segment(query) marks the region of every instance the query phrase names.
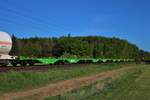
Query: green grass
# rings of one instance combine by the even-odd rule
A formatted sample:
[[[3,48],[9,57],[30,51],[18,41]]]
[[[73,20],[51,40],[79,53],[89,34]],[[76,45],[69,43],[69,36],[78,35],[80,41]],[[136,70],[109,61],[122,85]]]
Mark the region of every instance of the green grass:
[[[139,65],[141,66],[137,66],[137,68],[131,69],[128,71],[123,75],[116,79],[108,79],[101,81],[95,83],[91,85],[83,87],[83,88],[69,92],[66,93],[62,95],[51,97],[46,98],[46,100],[150,100],[150,66],[146,65]],[[97,87],[102,87],[104,88],[99,88]]]
[[[104,65],[89,65],[86,67],[69,68],[67,69],[51,69],[46,72],[16,72],[0,73],[0,95],[4,93],[16,91],[20,90],[29,89],[41,86],[50,83],[58,81],[72,78],[77,77],[78,77],[91,74],[109,70],[116,69],[122,67],[122,65],[120,64],[108,64]]]

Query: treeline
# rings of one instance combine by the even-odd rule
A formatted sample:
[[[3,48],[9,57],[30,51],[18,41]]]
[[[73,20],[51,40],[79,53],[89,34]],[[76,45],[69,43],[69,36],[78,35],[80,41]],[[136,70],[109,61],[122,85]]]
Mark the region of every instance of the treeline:
[[[42,57],[83,57],[104,58],[134,58],[138,59],[143,57],[140,54],[146,55],[143,53],[144,51],[139,50],[137,46],[128,42],[129,41],[118,39],[120,38],[109,38],[98,36],[94,36],[76,37],[72,37],[69,35],[65,37],[55,38],[37,38],[39,37],[31,38],[27,38],[29,39],[23,38],[24,39],[17,38],[14,36],[12,36],[13,43],[13,47],[11,53],[12,55],[23,56]]]

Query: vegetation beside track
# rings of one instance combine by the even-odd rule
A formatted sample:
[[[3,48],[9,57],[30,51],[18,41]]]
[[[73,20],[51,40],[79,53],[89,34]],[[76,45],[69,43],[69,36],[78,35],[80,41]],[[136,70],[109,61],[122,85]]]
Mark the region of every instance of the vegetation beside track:
[[[80,89],[69,92],[62,95],[51,97],[50,97],[45,100],[71,100],[69,99],[78,100],[149,100],[150,96],[150,85],[149,87],[150,81],[150,70],[149,65],[138,65],[137,68],[131,69],[123,75],[118,78],[113,80],[111,79],[107,79],[102,81],[96,82],[96,83],[89,86],[86,86]],[[103,86],[102,84],[103,82]]]
[[[46,84],[62,80],[78,77],[86,75],[88,75],[101,72],[110,70],[119,68],[127,66],[124,64],[106,64],[104,65],[88,65],[85,67],[79,67],[59,69],[60,68],[51,69],[45,72],[16,72],[0,73],[0,94],[1,94],[14,91],[26,89],[29,89],[44,85],[46,85]]]
[[[117,38],[113,38],[98,36],[85,36],[73,37],[69,35],[67,36],[65,36],[57,38],[42,38],[38,37],[32,38],[25,38],[21,39],[14,36],[12,36],[13,45],[12,49],[10,53],[12,55],[32,57],[50,57],[75,58],[105,58],[114,59],[118,58],[123,59],[136,59],[138,58],[139,60],[143,58],[149,58],[150,56],[149,52],[144,52],[146,51],[141,50],[134,44],[130,43],[126,40],[124,40]]]

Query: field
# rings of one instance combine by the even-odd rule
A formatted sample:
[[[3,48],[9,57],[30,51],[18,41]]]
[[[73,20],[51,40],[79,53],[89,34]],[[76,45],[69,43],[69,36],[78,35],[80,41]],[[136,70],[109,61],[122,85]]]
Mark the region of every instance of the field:
[[[150,66],[148,66],[142,65],[144,66],[139,66],[136,68],[129,70],[123,75],[118,78],[113,80],[114,79],[108,79],[101,81],[95,82],[94,84],[80,88],[80,89],[65,93],[66,94],[50,97],[49,97],[45,100],[71,100],[69,99],[76,100],[150,100],[150,79]],[[102,86],[101,87],[101,88],[98,87]]]
[[[148,100],[150,92],[150,77],[149,79],[150,74],[150,70],[149,65],[139,64],[105,64],[103,65],[88,65],[85,67],[62,68],[57,68],[51,69],[47,71],[41,72],[16,72],[0,73],[0,99],[9,98],[21,98],[20,100],[24,99],[25,100],[33,100],[31,99],[41,100],[40,96],[42,99],[51,100],[106,100],[139,100],[143,99],[144,100]]]
[[[32,72],[17,72],[13,71],[6,73],[0,73],[0,94],[6,93],[12,91],[12,92],[15,91],[30,88],[28,89],[33,88],[39,86],[45,85],[46,84],[51,83],[62,80],[78,77],[86,75],[89,75],[93,73],[98,73],[104,71],[110,70],[122,67],[121,65],[115,64],[106,64],[102,65],[88,65],[85,67],[83,66],[71,68],[56,68],[50,69],[46,71],[38,72],[30,71]]]

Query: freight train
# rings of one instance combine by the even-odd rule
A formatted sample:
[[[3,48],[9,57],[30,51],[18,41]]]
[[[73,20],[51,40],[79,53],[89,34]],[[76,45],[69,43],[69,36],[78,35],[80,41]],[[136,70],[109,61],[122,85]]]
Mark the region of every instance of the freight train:
[[[12,45],[12,41],[11,37],[8,33],[4,32],[0,32],[0,65],[3,66],[32,66],[38,64],[48,65],[59,64],[69,64],[86,63],[99,63],[116,62],[130,62],[135,60],[133,59],[110,59],[94,58],[55,58],[51,57],[43,58],[27,57],[25,57],[19,56],[21,57],[14,56],[10,56],[9,53],[11,51]]]

